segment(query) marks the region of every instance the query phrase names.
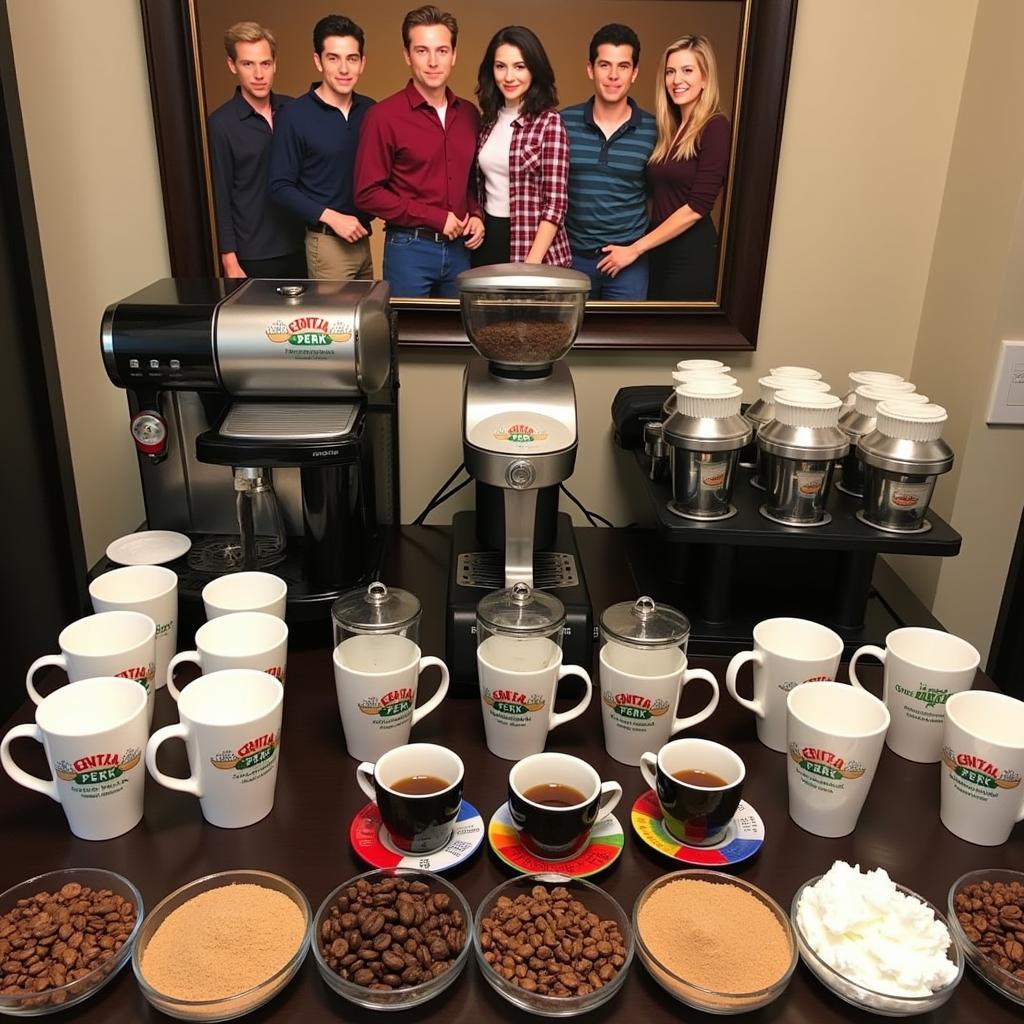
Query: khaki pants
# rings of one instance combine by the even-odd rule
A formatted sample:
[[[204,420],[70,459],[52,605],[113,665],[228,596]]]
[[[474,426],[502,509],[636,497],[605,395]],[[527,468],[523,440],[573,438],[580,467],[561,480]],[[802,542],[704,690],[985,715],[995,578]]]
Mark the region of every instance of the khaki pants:
[[[352,244],[335,236],[306,230],[305,249],[308,272],[311,279],[336,280],[373,279],[373,267],[368,236]]]

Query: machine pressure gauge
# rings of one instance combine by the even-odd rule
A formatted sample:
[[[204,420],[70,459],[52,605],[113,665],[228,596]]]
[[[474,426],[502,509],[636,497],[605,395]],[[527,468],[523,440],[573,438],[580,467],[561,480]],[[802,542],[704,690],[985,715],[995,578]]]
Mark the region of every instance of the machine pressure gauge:
[[[531,462],[524,460],[520,460],[511,464],[506,471],[506,477],[510,486],[515,489],[529,489],[534,483],[537,474]]]

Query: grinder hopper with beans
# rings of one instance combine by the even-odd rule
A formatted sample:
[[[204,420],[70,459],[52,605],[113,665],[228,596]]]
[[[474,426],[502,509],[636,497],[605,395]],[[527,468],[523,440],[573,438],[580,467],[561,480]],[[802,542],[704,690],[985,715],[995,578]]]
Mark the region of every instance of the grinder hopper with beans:
[[[480,358],[470,359],[464,374],[462,415],[464,464],[475,482],[476,512],[456,514],[453,521],[453,562],[449,590],[448,662],[454,677],[475,677],[474,604],[488,592],[521,582],[556,594],[568,609],[566,660],[571,661],[572,642],[590,643],[590,613],[569,517],[558,512],[559,488],[574,470],[577,447],[576,399],[571,374],[563,361],[580,331],[589,284],[588,276],[568,269],[543,265],[501,264],[465,271],[456,279],[464,329]]]

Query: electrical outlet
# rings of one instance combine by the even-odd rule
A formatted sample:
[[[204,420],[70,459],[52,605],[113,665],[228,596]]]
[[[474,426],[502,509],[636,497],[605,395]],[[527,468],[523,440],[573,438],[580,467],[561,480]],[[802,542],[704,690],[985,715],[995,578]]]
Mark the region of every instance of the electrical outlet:
[[[986,423],[993,424],[1024,425],[1024,341],[1004,341],[997,365]]]

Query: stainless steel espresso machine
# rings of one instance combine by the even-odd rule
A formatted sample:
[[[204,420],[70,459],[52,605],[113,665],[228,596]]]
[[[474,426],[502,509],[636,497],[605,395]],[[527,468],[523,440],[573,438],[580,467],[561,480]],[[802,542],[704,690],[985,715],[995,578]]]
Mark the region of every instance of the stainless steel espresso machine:
[[[289,620],[323,618],[339,592],[376,575],[388,525],[399,523],[397,389],[394,322],[386,283],[281,280],[163,279],[109,307],[103,316],[101,344],[105,367],[113,384],[127,389],[149,528],[188,533],[193,546],[176,568],[182,599],[198,601],[204,583],[225,572],[268,568],[289,583]]]
[[[591,609],[569,515],[558,512],[559,485],[573,473],[577,448],[576,400],[571,374],[563,362],[581,327],[589,281],[586,275],[564,268],[519,264],[503,264],[466,271],[457,278],[464,330],[481,358],[471,360],[465,369],[462,417],[464,466],[475,480],[476,509],[453,516],[453,548],[448,587],[447,661],[454,680],[463,685],[476,681],[475,608],[484,594],[522,581],[556,595],[566,607],[567,616],[563,646],[567,663],[589,664],[592,635]]]

